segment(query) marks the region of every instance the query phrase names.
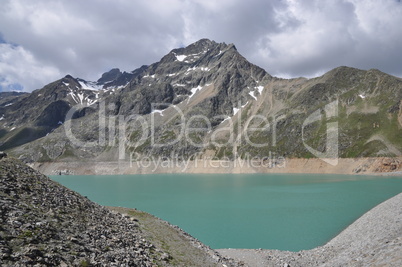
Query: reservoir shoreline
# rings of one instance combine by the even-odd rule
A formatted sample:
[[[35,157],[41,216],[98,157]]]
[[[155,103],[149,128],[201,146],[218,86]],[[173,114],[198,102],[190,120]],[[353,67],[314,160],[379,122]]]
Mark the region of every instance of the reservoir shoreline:
[[[236,174],[269,173],[275,174],[282,173],[318,174],[381,175],[385,175],[402,176],[402,157],[378,157],[374,158],[339,158],[336,165],[327,164],[323,159],[313,158],[287,158],[280,161],[255,161],[233,160],[209,160],[197,159],[189,161],[176,161],[155,159],[150,159],[139,161],[94,161],[84,160],[79,162],[75,161],[51,162],[38,162],[29,164],[30,166],[46,175],[72,174],[77,175],[102,175],[135,174],[167,174],[172,173],[195,174],[210,174],[231,173]]]
[[[402,193],[401,193],[379,204],[360,217],[332,239],[324,245],[310,250],[295,252],[280,250],[258,249],[217,249],[213,250],[203,244],[198,240],[179,228],[152,215],[148,215],[156,223],[161,224],[165,224],[177,231],[179,235],[184,237],[199,246],[211,255],[216,255],[221,258],[229,258],[239,262],[241,266],[265,267],[272,266],[313,266],[401,266],[402,262],[402,216]],[[108,208],[129,215],[131,211],[140,212],[135,209],[119,207],[110,207]]]
[[[220,249],[216,250],[222,255],[244,262],[249,266],[344,266],[402,266],[402,193],[397,195],[381,203],[363,215],[326,244],[310,250],[295,252],[274,250],[254,249]]]
[[[295,252],[279,250],[253,249],[216,249],[223,256],[244,262],[248,266],[283,266],[287,264],[291,266],[364,266],[373,265],[402,266],[402,260],[402,219],[402,192],[376,206],[351,224],[326,244],[310,250]],[[261,166],[252,168],[235,166],[220,168],[207,169],[198,160],[198,166],[193,162],[189,164],[186,172],[182,172],[177,168],[169,169],[171,173],[270,173],[305,173],[383,175],[401,176],[401,157],[398,158],[377,158],[339,159],[338,166],[332,166],[318,159],[289,159],[285,168],[265,168]],[[127,163],[117,162],[79,162],[59,162],[55,163],[43,163],[36,166],[54,176],[54,170],[70,170],[82,175],[87,174],[145,174],[168,173],[162,168],[152,171],[151,167],[145,168],[128,167]]]

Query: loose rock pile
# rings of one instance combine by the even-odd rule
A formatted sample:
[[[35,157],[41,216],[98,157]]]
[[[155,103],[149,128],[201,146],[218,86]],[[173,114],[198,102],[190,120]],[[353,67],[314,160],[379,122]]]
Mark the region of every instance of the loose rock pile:
[[[47,177],[35,171],[17,160],[9,158],[2,158],[0,164],[0,266],[24,266],[28,265],[45,266],[152,266],[159,260],[166,260],[170,259],[164,252],[159,250],[140,236],[137,223],[129,217],[114,213],[105,208],[54,182]]]

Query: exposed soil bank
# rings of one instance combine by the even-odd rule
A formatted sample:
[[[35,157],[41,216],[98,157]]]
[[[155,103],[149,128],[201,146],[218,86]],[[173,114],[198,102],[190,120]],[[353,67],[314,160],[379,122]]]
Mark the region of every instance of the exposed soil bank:
[[[285,159],[266,159],[262,160],[258,159],[228,161],[222,160],[206,160],[198,159],[190,161],[165,160],[154,158],[150,158],[135,162],[123,161],[94,162],[88,161],[74,162],[53,162],[35,163],[31,164],[32,167],[47,175],[69,174],[82,175],[126,174],[144,174],[167,173],[316,173],[339,174],[371,174],[402,175],[402,157],[387,158],[381,157],[376,158],[341,158],[337,160],[336,165],[332,165],[321,159],[314,158],[310,159],[291,158]]]

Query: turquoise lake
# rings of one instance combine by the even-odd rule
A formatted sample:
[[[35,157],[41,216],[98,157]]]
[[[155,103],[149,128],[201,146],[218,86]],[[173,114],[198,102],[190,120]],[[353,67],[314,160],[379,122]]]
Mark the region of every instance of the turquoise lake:
[[[402,192],[402,177],[389,178],[375,176],[272,174],[209,174],[205,175],[171,174],[151,175],[84,176],[51,176],[52,179],[102,205],[135,208],[148,212],[181,228],[212,248],[258,248],[296,251],[310,249],[324,244],[370,209],[389,198]]]

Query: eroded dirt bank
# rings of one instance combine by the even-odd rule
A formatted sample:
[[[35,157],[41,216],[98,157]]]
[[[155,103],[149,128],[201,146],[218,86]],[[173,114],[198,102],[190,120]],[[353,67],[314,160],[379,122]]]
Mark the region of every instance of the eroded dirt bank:
[[[88,161],[74,162],[53,162],[35,163],[31,164],[32,167],[47,175],[71,174],[80,175],[92,175],[96,174],[100,175],[111,174],[143,174],[166,173],[316,173],[339,174],[377,174],[402,175],[402,157],[387,158],[381,157],[376,158],[341,158],[337,160],[336,165],[332,165],[321,159],[302,159],[298,158],[267,160],[251,159],[247,161],[241,160],[230,161],[226,160],[206,160],[198,159],[190,161],[166,160],[151,158],[133,162],[127,161],[110,161],[94,162]]]

